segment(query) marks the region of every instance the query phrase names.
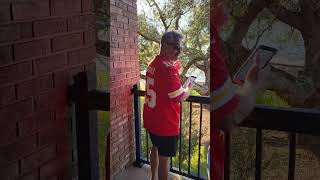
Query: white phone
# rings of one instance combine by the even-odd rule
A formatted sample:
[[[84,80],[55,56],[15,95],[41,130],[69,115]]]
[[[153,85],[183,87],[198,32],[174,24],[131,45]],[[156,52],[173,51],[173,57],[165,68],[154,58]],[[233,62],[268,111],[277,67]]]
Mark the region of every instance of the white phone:
[[[191,83],[193,83],[197,77],[195,76],[190,76],[189,78]]]
[[[192,85],[197,77],[195,76],[189,76],[187,80],[184,84],[183,87],[185,88],[191,83]]]
[[[273,57],[277,52],[277,49],[263,45],[259,45],[247,59],[243,65],[242,65],[234,76],[234,80],[237,81],[244,81],[247,73],[252,65],[253,65],[257,55],[261,56],[260,57],[259,60],[261,61],[259,62],[258,63],[259,69],[261,69],[265,68]]]

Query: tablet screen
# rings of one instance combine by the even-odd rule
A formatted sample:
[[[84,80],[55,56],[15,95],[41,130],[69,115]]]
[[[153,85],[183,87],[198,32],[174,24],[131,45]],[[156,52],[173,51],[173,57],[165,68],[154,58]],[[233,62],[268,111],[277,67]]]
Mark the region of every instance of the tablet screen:
[[[248,58],[245,62],[240,68],[238,72],[235,74],[234,79],[244,81],[247,73],[253,64],[256,59],[257,54],[260,58],[258,58],[259,60],[259,62],[257,62],[259,66],[259,69],[263,69],[268,63],[270,61],[277,51],[276,49],[267,47],[265,46],[259,46]]]

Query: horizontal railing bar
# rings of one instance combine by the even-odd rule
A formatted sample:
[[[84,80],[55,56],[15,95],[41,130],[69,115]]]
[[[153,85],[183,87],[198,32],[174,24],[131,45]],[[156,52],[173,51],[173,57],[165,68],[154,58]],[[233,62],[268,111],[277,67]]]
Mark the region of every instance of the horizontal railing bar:
[[[195,103],[208,104],[209,104],[210,100],[209,101],[209,96],[189,96],[189,97],[186,101]],[[145,96],[145,91],[139,90],[137,92],[138,97],[139,96]]]
[[[261,105],[257,105],[253,112],[245,121],[240,124],[240,126],[250,128],[254,128],[270,130],[274,130],[299,133],[316,135],[320,135],[320,112],[312,110],[301,109],[295,108],[277,108],[269,107]]]
[[[108,92],[104,92],[97,90],[90,90],[88,94],[88,109],[91,110],[97,110],[110,111],[110,93]]]

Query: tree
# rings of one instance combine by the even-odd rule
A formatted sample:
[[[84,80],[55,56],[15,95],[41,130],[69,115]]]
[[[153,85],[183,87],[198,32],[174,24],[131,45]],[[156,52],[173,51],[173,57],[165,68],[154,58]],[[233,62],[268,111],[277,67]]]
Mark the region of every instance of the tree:
[[[239,67],[248,56],[250,52],[260,40],[264,33],[269,31],[273,31],[273,23],[280,22],[287,24],[290,28],[288,34],[300,33],[304,43],[305,55],[303,71],[301,75],[296,77],[283,70],[273,67],[270,75],[265,82],[265,88],[274,91],[288,102],[291,107],[303,107],[314,108],[319,107],[319,93],[314,92],[312,89],[320,89],[320,52],[318,48],[320,43],[320,36],[318,32],[320,29],[320,13],[319,15],[320,2],[313,0],[226,0],[227,4],[231,7],[231,21],[224,29],[224,33],[227,34],[223,42],[224,50],[228,60],[229,67],[232,73]],[[298,135],[298,144],[314,153],[320,162],[320,156],[319,143],[319,139],[305,135]],[[256,43],[250,48],[243,45],[249,38],[255,39]],[[252,28],[256,35],[250,38],[250,31]],[[294,36],[288,36],[287,39],[294,38]]]
[[[227,2],[231,8],[232,20],[231,25],[229,25],[230,30],[230,34],[224,42],[224,48],[228,57],[228,64],[233,73],[237,67],[244,61],[249,54],[250,50],[243,47],[242,42],[247,38],[250,27],[255,21],[262,21],[266,24],[264,29],[260,31],[259,26],[255,30],[259,32],[256,37],[257,43],[265,31],[272,31],[272,26],[276,21],[280,21],[288,25],[295,31],[300,32],[304,41],[305,53],[305,64],[302,76],[297,78],[279,69],[272,68],[272,72],[266,81],[265,87],[270,90],[274,90],[287,100],[291,106],[295,106],[304,107],[307,99],[313,99],[307,95],[320,96],[315,93],[311,93],[312,87],[320,88],[320,73],[319,69],[320,61],[320,52],[317,47],[320,43],[320,35],[317,33],[320,28],[320,21],[319,10],[320,4],[318,1],[308,0],[301,0],[297,1],[291,0],[282,0],[278,1],[272,0],[227,0]],[[317,105],[313,103],[315,107]]]
[[[142,70],[146,68],[149,61],[154,58],[154,57],[159,50],[160,38],[165,31],[172,30],[178,30],[183,34],[184,38],[183,45],[184,47],[182,56],[180,57],[184,68],[181,76],[184,77],[190,68],[197,68],[203,71],[206,77],[206,85],[210,84],[209,83],[209,28],[209,0],[169,0],[163,1],[149,0],[141,1],[137,3],[144,3],[151,8],[151,14],[147,14],[148,12],[139,12],[138,22],[139,20],[139,28],[138,32],[139,36],[139,58]]]

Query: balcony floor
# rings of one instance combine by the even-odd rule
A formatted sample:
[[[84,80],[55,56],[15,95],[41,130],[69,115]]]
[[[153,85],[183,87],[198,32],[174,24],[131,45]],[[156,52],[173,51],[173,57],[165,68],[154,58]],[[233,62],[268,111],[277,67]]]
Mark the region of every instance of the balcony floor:
[[[133,167],[133,166],[130,167],[118,175],[115,179],[116,180],[149,180],[151,175],[151,173],[150,166],[145,164],[142,168]],[[192,180],[192,179],[170,172],[169,177],[170,180]]]

